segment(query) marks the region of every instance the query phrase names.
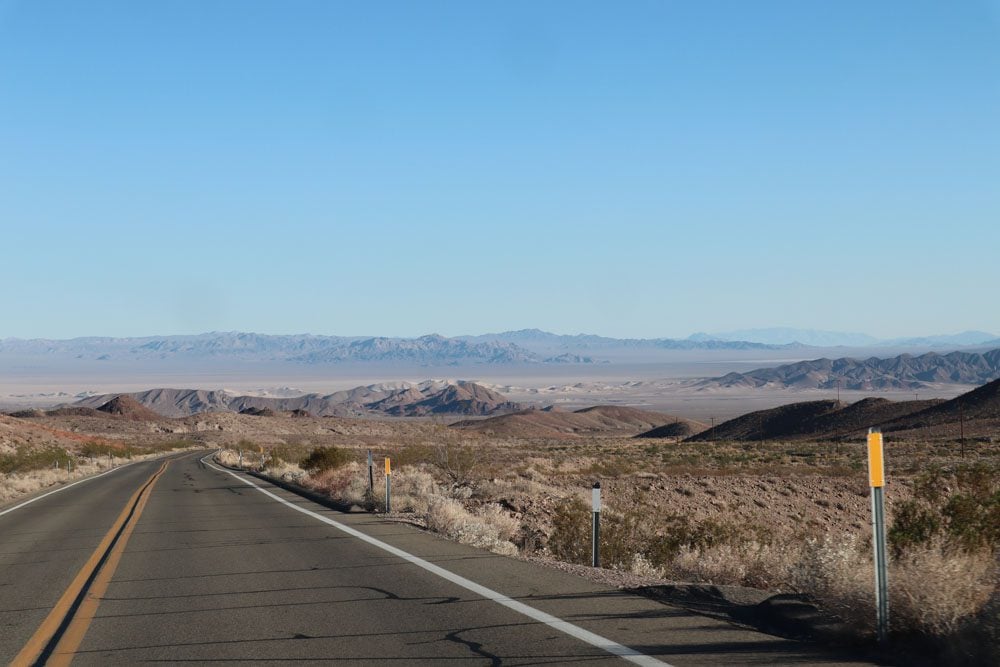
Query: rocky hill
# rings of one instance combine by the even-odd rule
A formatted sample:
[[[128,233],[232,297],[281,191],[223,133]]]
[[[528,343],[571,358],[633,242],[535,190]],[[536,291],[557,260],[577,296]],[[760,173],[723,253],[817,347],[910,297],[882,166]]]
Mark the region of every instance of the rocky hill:
[[[829,359],[825,358],[788,364],[772,368],[764,368],[744,373],[733,373],[697,383],[695,387],[700,389],[721,388],[787,388],[806,389],[810,388],[831,389],[838,387],[856,390],[919,389],[935,383],[966,384],[980,384],[997,378],[1000,374],[1000,348],[985,353],[963,352],[956,351],[943,355],[931,352],[918,356],[906,354],[884,359],[874,357],[862,360],[851,358]]]
[[[939,427],[945,425],[962,428],[967,424],[970,428],[970,433],[975,430],[976,422],[1000,422],[1000,380],[996,380],[974,390],[947,401],[941,401],[919,412],[903,415],[881,425],[882,429],[887,432],[910,430],[917,430],[929,427]]]
[[[16,418],[12,416],[0,414],[0,456],[20,450],[28,452],[54,448],[60,448],[70,451],[77,451],[84,446],[91,443],[100,443],[107,444],[107,441],[97,437],[86,435],[35,423],[30,419]]]
[[[689,422],[667,414],[623,406],[597,406],[566,413],[557,409],[532,409],[482,420],[468,420],[455,423],[451,427],[497,436],[524,438],[562,438],[584,436],[632,436],[673,422],[682,422],[704,427],[696,422]]]
[[[311,394],[289,398],[278,398],[236,395],[223,391],[160,388],[126,395],[103,395],[84,398],[69,409],[104,408],[110,404],[116,406],[137,406],[148,413],[163,417],[182,417],[205,412],[234,412],[252,415],[307,414],[322,417],[370,416],[381,415],[395,416],[460,415],[484,416],[523,409],[523,405],[509,401],[502,395],[473,382],[459,381],[429,381],[418,384],[371,385],[325,395]],[[138,414],[135,407],[121,409],[132,414]]]
[[[1000,380],[996,380],[948,401],[939,399],[895,402],[880,398],[869,398],[850,404],[829,400],[794,403],[767,410],[753,412],[725,422],[688,438],[692,441],[824,440],[860,439],[870,427],[880,428],[883,432],[910,439],[956,439],[963,436],[993,440],[1000,431]]]
[[[707,424],[687,419],[677,418],[673,421],[662,425],[639,434],[634,437],[639,438],[650,438],[654,439],[663,438],[687,438],[702,432],[708,428]]]
[[[125,395],[120,395],[111,399],[96,409],[97,411],[111,415],[114,415],[137,421],[156,421],[162,419],[160,415],[146,407],[133,398]]]

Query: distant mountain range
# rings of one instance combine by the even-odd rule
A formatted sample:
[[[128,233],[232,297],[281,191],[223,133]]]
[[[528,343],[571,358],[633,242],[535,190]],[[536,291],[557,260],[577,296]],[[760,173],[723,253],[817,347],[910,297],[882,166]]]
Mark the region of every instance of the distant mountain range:
[[[598,360],[587,351],[617,348],[628,348],[658,350],[681,349],[771,349],[775,346],[737,341],[688,341],[668,339],[624,340],[585,335],[561,336],[535,330],[470,337],[450,338],[434,334],[411,338],[319,336],[313,335],[268,335],[234,332],[218,332],[195,335],[129,338],[80,338],[65,340],[31,339],[0,339],[0,359],[44,358],[54,360],[141,361],[147,360],[274,361],[313,365],[352,363],[406,364],[428,366],[546,364],[598,364]]]
[[[235,359],[247,361],[282,361],[306,364],[405,362],[422,365],[545,363],[538,355],[512,344],[497,342],[475,343],[428,334],[414,339],[375,337],[371,338],[301,335],[265,335],[250,333],[224,332],[195,335],[134,338],[81,338],[66,340],[29,340],[7,339],[0,341],[0,356],[36,356],[99,360],[208,359]]]
[[[688,340],[707,341],[715,340],[730,341],[745,341],[776,345],[799,344],[811,347],[964,347],[986,345],[1000,345],[1000,337],[990,333],[981,331],[967,331],[956,334],[882,339],[862,333],[858,333],[789,328],[763,328],[761,329],[746,329],[712,334],[698,333],[692,335]]]
[[[932,352],[917,356],[906,354],[886,359],[872,357],[867,359],[841,358],[832,360],[825,358],[788,364],[772,368],[763,368],[744,373],[731,373],[724,376],[698,382],[695,386],[702,389],[715,388],[762,388],[833,389],[839,387],[856,390],[917,389],[933,383],[964,384],[980,384],[1000,377],[1000,348],[984,353],[963,352],[957,351],[942,355]]]
[[[801,347],[801,345],[777,345],[755,342],[709,338],[703,340],[694,338],[683,339],[663,338],[646,339],[632,338],[623,339],[587,334],[566,335],[549,333],[538,329],[525,329],[521,330],[470,336],[460,336],[456,339],[476,343],[509,343],[537,353],[551,353],[557,350],[563,350],[568,354],[584,351],[597,351],[627,348],[639,350],[643,349],[656,350],[702,350],[725,349],[735,350],[756,349],[761,350],[794,347]]]
[[[112,414],[137,414],[134,403],[163,417],[183,417],[204,412],[234,412],[261,416],[288,413],[321,417],[360,417],[380,415],[414,417],[434,415],[459,415],[482,416],[521,410],[526,406],[508,400],[503,395],[472,382],[430,380],[418,384],[400,383],[369,385],[325,395],[309,394],[292,398],[276,398],[237,395],[224,391],[158,388],[142,392],[92,396],[60,409],[65,410],[95,409]]]
[[[215,332],[196,335],[125,338],[78,338],[66,340],[30,339],[0,339],[0,361],[7,364],[42,360],[62,364],[78,361],[107,361],[123,363],[164,360],[205,363],[240,362],[279,362],[308,365],[347,364],[351,363],[420,366],[590,364],[612,361],[642,362],[662,360],[675,351],[724,350],[783,350],[786,357],[807,346],[889,346],[929,349],[942,346],[961,347],[1000,342],[984,331],[887,341],[860,334],[787,329],[766,329],[731,332],[724,334],[695,334],[686,339],[661,338],[645,339],[621,339],[587,334],[559,335],[534,328],[475,336],[446,337],[434,334],[411,338],[320,336],[307,334],[279,335],[233,332]]]

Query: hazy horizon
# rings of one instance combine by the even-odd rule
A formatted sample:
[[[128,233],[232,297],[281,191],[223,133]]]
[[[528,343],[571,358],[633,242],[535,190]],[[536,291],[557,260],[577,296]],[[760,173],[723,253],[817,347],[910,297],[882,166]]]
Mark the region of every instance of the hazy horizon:
[[[870,345],[901,340],[959,336],[963,334],[983,334],[987,337],[1000,338],[997,334],[987,331],[964,329],[946,332],[914,332],[889,338],[879,338],[862,331],[837,331],[806,328],[780,327],[767,327],[739,330],[735,332],[715,332],[695,331],[687,335],[678,337],[666,336],[643,337],[639,336],[612,336],[597,332],[560,332],[531,327],[521,329],[507,329],[485,332],[465,332],[444,334],[436,330],[410,336],[397,336],[378,333],[357,334],[332,332],[313,332],[299,331],[287,333],[278,333],[267,331],[213,330],[172,333],[150,333],[134,335],[100,334],[85,334],[67,337],[39,336],[35,337],[7,336],[0,330],[0,340],[42,340],[65,341],[80,339],[133,339],[185,337],[195,337],[232,334],[274,337],[285,336],[308,336],[338,338],[389,338],[410,339],[438,335],[448,338],[478,337],[536,331],[557,336],[594,336],[604,338],[624,340],[688,340],[702,336],[722,341],[750,341],[754,336],[738,337],[738,333],[777,335],[788,332],[790,336],[797,331],[808,334],[854,337],[868,337],[873,339]],[[791,339],[787,342],[799,342],[808,347],[869,347],[866,343],[851,344],[813,345]]]

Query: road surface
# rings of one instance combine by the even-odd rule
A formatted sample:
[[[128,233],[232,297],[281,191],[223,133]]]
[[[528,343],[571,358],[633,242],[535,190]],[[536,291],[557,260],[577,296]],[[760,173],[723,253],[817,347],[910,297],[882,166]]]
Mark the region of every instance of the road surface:
[[[362,513],[339,513],[250,477],[218,469],[200,452],[133,464],[0,515],[0,662],[17,664],[268,663],[511,665],[664,663],[678,665],[862,664],[805,644],[758,633],[596,584],[572,575],[456,544],[407,526]]]

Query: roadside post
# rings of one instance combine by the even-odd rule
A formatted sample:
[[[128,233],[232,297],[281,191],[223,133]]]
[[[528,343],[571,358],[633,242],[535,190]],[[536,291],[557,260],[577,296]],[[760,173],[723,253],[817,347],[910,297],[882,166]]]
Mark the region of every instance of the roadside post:
[[[368,480],[368,494],[369,498],[373,503],[374,493],[374,476],[373,455],[370,449],[367,452]]]
[[[869,429],[867,444],[868,448],[869,480],[870,480],[874,539],[874,553],[877,623],[877,637],[880,645],[885,646],[888,642],[889,605],[888,594],[884,494],[884,476],[883,436],[879,429]]]
[[[242,469],[243,467],[243,453],[242,449],[238,449],[239,463],[239,468]]]
[[[601,486],[599,481],[596,481],[592,488],[592,565],[596,568],[600,567],[600,523],[601,501]]]
[[[391,513],[391,467],[390,458],[386,456],[385,461],[385,510],[386,514]]]
[[[113,468],[113,455],[111,449],[109,448],[108,458],[109,462],[109,468]]]

